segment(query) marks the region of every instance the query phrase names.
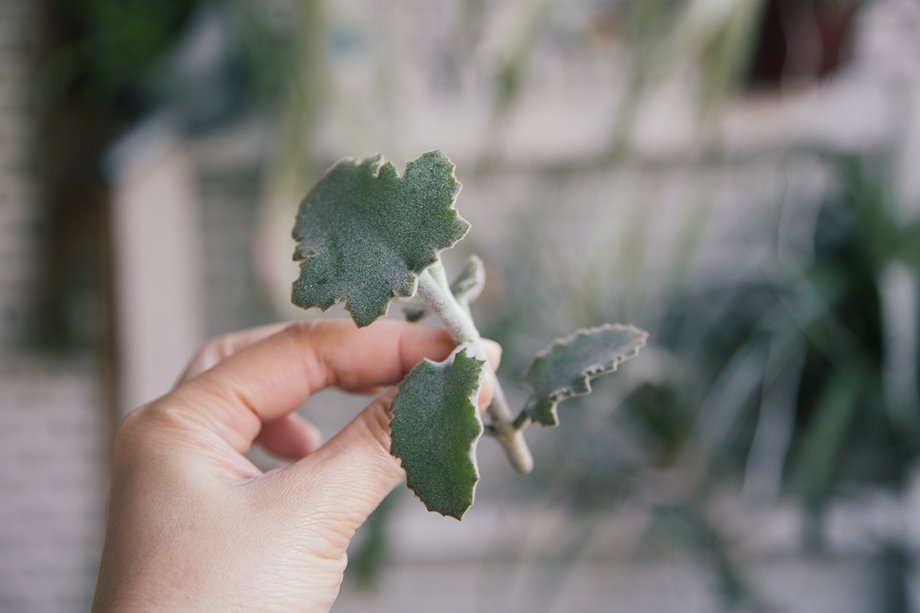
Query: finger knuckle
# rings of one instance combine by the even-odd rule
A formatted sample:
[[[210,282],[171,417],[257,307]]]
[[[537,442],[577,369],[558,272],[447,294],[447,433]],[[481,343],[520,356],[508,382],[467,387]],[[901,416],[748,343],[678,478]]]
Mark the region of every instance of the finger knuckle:
[[[315,334],[317,330],[318,322],[313,320],[304,320],[291,323],[283,328],[282,334],[289,336],[297,343],[302,343],[311,336]]]
[[[363,417],[367,435],[370,441],[381,450],[386,452],[389,456],[391,442],[390,427],[390,423],[392,419],[392,401],[387,398],[378,398],[370,405],[366,409]]]

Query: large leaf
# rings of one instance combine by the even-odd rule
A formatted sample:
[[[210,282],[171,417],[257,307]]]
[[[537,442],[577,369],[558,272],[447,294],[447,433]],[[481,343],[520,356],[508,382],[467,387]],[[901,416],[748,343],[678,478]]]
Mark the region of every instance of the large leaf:
[[[617,324],[608,324],[597,327],[580,330],[563,339],[558,339],[538,353],[524,375],[524,379],[534,392],[528,406],[528,412],[533,420],[547,426],[557,425],[558,419],[556,408],[558,403],[567,398],[588,394],[591,390],[590,380],[603,374],[615,371],[619,363],[635,356],[645,343],[647,333],[633,326]]]
[[[305,308],[318,307],[324,310],[342,300],[358,326],[366,326],[385,314],[390,300],[395,296],[410,297],[416,290],[418,274],[437,260],[439,251],[453,245],[465,235],[470,225],[452,207],[460,186],[453,174],[454,165],[441,152],[428,152],[408,164],[403,177],[398,176],[394,166],[378,156],[360,161],[344,160],[335,165],[308,194],[300,206],[293,233],[297,242],[293,259],[302,261],[299,278],[293,283],[292,302]]]
[[[430,510],[460,519],[473,502],[474,490],[479,477],[475,456],[475,446],[484,429],[476,405],[484,362],[470,355],[468,346],[463,345],[441,364],[425,360],[413,369],[401,384],[393,403],[393,418],[391,422],[391,454],[400,459],[407,476],[407,484]]]

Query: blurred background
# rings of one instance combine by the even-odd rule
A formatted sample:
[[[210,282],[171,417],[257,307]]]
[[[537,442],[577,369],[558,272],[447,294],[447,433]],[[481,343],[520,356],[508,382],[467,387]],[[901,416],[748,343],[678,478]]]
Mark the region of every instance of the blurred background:
[[[538,466],[532,476],[516,477],[491,439],[479,445],[482,477],[475,505],[461,524],[427,512],[404,491],[394,493],[357,537],[337,611],[920,612],[920,282],[920,4],[912,0],[494,0],[338,2],[311,0],[0,0],[0,611],[85,611],[91,598],[100,546],[111,438],[124,412],[167,391],[198,343],[211,336],[270,321],[319,316],[289,307],[293,212],[308,187],[339,157],[382,154],[400,167],[426,150],[440,149],[453,159],[464,187],[457,205],[474,229],[447,258],[449,267],[474,251],[487,263],[488,288],[473,310],[485,333],[505,344],[502,374],[513,403],[524,401],[517,380],[535,350],[576,327],[621,320],[651,331],[650,346],[586,398],[570,401],[556,431],[528,430]],[[303,408],[330,435],[366,400],[327,392]]]

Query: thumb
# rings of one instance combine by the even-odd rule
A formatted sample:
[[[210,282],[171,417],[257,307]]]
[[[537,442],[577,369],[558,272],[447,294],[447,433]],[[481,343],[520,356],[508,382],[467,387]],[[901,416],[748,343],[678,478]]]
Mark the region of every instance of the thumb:
[[[343,552],[355,531],[386,496],[405,476],[398,460],[390,454],[390,422],[396,389],[392,389],[371,403],[347,425],[314,453],[287,468],[294,483],[300,483],[302,496],[295,496],[292,501],[297,507],[295,512],[305,514],[311,522],[321,522],[319,528],[335,548]]]

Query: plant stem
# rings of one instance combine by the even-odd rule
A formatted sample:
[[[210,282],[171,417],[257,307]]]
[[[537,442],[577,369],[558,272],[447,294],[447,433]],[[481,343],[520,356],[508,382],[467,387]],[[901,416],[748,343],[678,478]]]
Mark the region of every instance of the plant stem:
[[[481,360],[486,356],[479,332],[467,310],[460,305],[452,294],[441,262],[439,260],[419,275],[418,293],[435,313],[442,319],[457,342],[472,344]],[[486,361],[484,371],[485,381],[491,385],[493,392],[492,402],[488,408],[488,412],[493,428],[494,435],[504,449],[509,461],[517,472],[526,473],[531,472],[533,465],[532,456],[520,431],[512,425],[512,415],[501,386],[491,365]]]

